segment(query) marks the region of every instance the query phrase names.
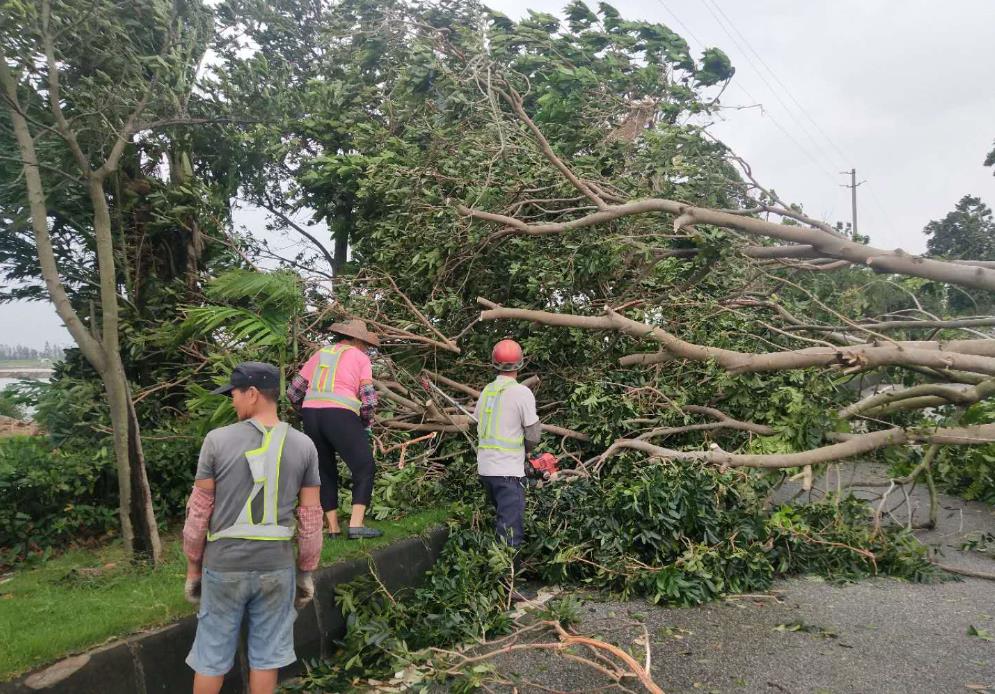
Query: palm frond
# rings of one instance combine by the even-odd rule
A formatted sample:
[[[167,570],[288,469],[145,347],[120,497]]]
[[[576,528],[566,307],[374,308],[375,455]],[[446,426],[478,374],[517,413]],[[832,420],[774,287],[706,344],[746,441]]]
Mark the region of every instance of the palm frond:
[[[272,316],[264,312],[260,313],[237,307],[225,306],[203,306],[189,308],[185,319],[181,325],[181,332],[185,337],[196,334],[202,336],[211,335],[220,342],[230,346],[237,342],[246,347],[276,347],[284,345],[287,339],[288,327],[286,319],[281,316]]]
[[[210,300],[217,302],[228,302],[251,301],[255,306],[277,310],[283,313],[292,314],[303,308],[303,295],[298,276],[292,272],[284,270],[272,272],[259,272],[250,270],[236,269],[224,273],[214,278],[207,287],[205,293]]]

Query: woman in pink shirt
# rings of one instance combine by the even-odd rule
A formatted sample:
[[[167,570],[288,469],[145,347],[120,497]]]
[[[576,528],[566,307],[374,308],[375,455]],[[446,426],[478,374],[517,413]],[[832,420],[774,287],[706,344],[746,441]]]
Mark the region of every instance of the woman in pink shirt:
[[[372,379],[372,367],[368,352],[379,345],[379,338],[370,332],[363,321],[355,319],[342,323],[334,323],[329,329],[338,339],[335,343],[314,353],[291,382],[287,390],[289,400],[301,410],[304,431],[313,441],[318,451],[321,482],[321,501],[330,537],[341,536],[337,512],[338,502],[338,472],[336,454],[342,458],[352,473],[352,512],[347,537],[353,539],[378,537],[382,531],[365,527],[364,519],[372,494],[375,466],[370,442],[372,421],[377,398]]]

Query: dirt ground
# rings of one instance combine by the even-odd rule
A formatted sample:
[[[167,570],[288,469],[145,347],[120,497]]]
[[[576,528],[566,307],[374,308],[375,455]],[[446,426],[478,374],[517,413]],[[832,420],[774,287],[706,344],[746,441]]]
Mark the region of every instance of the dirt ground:
[[[13,418],[0,415],[0,438],[25,435],[29,436],[41,434],[41,430],[33,423],[19,420]]]

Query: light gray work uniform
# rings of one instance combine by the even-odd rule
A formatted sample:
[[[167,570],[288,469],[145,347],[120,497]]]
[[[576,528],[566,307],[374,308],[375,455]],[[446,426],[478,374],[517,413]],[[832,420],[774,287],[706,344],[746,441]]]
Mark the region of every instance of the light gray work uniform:
[[[534,394],[529,388],[506,376],[500,375],[484,388],[474,410],[474,416],[478,422],[478,444],[477,457],[479,478],[490,502],[496,509],[496,531],[510,546],[518,546],[523,540],[525,500],[524,485],[526,452],[525,441],[525,429],[538,423]]]

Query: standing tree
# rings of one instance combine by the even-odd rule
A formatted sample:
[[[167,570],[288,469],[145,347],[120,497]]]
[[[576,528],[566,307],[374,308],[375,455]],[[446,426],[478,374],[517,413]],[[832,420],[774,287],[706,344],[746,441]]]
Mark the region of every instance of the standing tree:
[[[931,221],[923,230],[928,237],[927,247],[930,255],[954,259],[971,259],[979,261],[995,261],[995,223],[991,210],[979,197],[965,195],[943,219]],[[950,309],[955,312],[973,311],[977,313],[988,312],[991,307],[991,292],[969,293],[957,290],[949,290],[947,301]]]
[[[966,195],[956,204],[956,208],[940,220],[931,221],[924,229],[924,233],[930,237],[927,244],[930,255],[959,259],[995,260],[995,221],[992,217],[992,210],[978,197]]]
[[[121,303],[130,299],[121,292],[125,285],[120,263],[125,250],[112,222],[109,183],[139,133],[184,121],[188,97],[212,27],[210,12],[198,1],[135,0],[126,9],[109,0],[82,3],[69,0],[44,0],[39,3],[10,2],[0,8],[0,136],[18,169],[16,178],[5,176],[4,198],[15,195],[14,183],[20,184],[20,200],[5,199],[4,208],[17,222],[30,219],[35,256],[48,295],[87,362],[99,375],[107,394],[119,488],[121,532],[127,552],[158,563],[161,549],[144,462],[139,426],[121,353]],[[97,279],[87,317],[74,305],[67,287],[79,282],[59,260],[69,254],[85,257],[84,264],[96,268]],[[55,245],[51,231],[59,230]]]

